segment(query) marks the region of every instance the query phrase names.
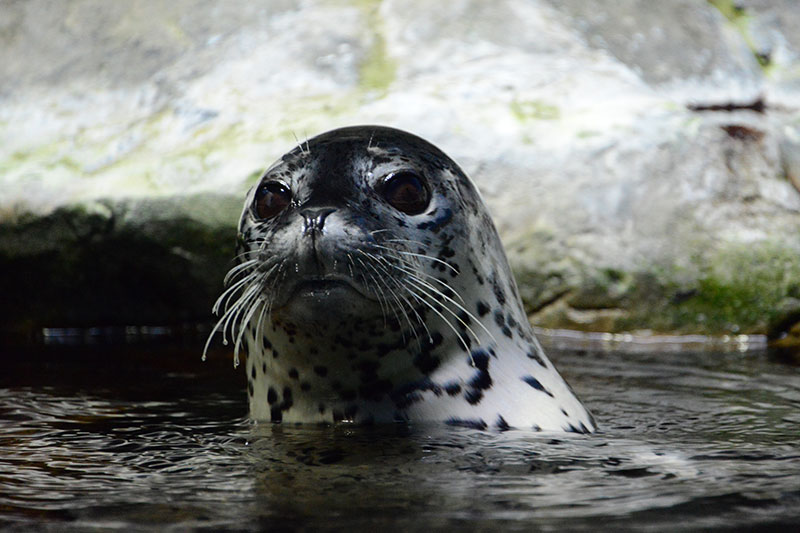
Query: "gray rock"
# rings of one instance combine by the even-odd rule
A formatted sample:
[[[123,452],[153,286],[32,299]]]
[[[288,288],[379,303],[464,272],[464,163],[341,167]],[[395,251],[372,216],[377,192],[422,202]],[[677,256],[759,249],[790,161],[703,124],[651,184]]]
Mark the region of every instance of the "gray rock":
[[[800,64],[798,60],[800,20],[792,1],[700,2],[502,0],[493,3],[465,0],[444,3],[393,0],[339,3],[150,1],[123,3],[86,0],[56,3],[3,1],[0,19],[0,290],[8,300],[1,322],[26,331],[45,325],[148,324],[206,320],[230,258],[241,199],[256,173],[295,143],[330,128],[357,123],[378,123],[403,128],[426,137],[454,157],[476,181],[495,217],[535,324],[589,330],[777,334],[800,320]]]

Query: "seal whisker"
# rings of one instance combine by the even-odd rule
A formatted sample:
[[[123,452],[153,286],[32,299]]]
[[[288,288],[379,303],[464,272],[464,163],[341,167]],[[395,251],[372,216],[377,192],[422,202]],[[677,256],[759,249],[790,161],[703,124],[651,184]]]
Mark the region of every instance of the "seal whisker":
[[[423,259],[427,259],[441,264],[446,267],[452,270],[455,274],[459,274],[458,270],[448,263],[447,262],[435,257],[423,254],[412,252],[405,250],[399,250],[386,247],[379,245],[373,245],[374,247],[383,249],[397,253],[411,256]]]
[[[481,327],[490,337],[495,343],[496,341],[492,333],[486,328],[482,322],[460,304],[429,283],[395,264],[386,262],[393,268],[399,269],[406,273],[406,279],[418,289],[427,297],[435,301],[434,296],[438,295],[455,306],[464,313],[471,319],[477,322]],[[472,336],[478,344],[481,342],[480,338],[470,326],[454,311],[445,305],[441,307],[452,315]],[[455,329],[448,319],[441,314],[437,312],[442,319],[455,331]],[[399,253],[399,249],[393,251]],[[460,339],[461,335],[456,332]],[[462,343],[467,344],[462,339]],[[437,309],[430,307],[435,311]]]
[[[439,295],[467,315],[472,320],[478,323],[489,336],[496,344],[496,340],[491,332],[485,327],[481,321],[457,302],[429,284],[424,284],[418,280],[409,277],[409,281],[435,300],[435,295]],[[480,338],[461,316],[446,306],[442,307],[454,316],[464,327],[464,328],[469,331],[478,344],[482,341]],[[433,291],[433,297],[428,291]]]
[[[257,259],[257,255],[259,252],[259,250],[249,250],[238,254],[234,256],[233,261],[238,266],[243,260],[245,261],[250,260],[255,255]]]
[[[450,321],[437,309],[435,305],[428,301],[425,297],[421,296],[414,291],[408,290],[408,294],[409,294],[425,305],[441,318],[441,319],[453,332],[465,347],[467,344],[462,335]],[[470,357],[474,366],[474,360],[470,352]],[[443,309],[447,309],[446,307],[442,307]]]
[[[252,281],[256,274],[256,273],[250,272],[247,276],[239,280],[224,291],[216,300],[212,310],[213,314],[219,314],[220,309],[224,303],[224,307],[227,311],[227,301],[234,294],[240,290],[242,286]]]
[[[218,314],[221,305],[224,304],[225,311],[226,309],[227,311],[229,302],[233,295],[240,290],[243,290],[243,285],[255,281],[260,276],[268,276],[275,267],[275,265],[262,274],[256,269],[252,271],[225,290],[217,300],[212,310],[216,314]]]
[[[261,311],[257,320],[255,331],[255,339],[260,343],[262,351],[264,350],[263,335],[264,319],[265,315],[268,315],[268,311],[270,302],[266,298],[262,296],[262,300],[263,304],[261,307]]]
[[[420,269],[419,265],[409,262],[403,256],[395,256],[400,264],[392,264],[393,267],[402,271],[408,275],[427,285],[431,285],[431,289],[439,291],[434,287],[425,279],[420,276],[424,276],[430,280],[439,284],[449,290],[460,300],[462,304],[466,303],[464,299],[458,291],[448,283]],[[422,256],[429,259],[433,259],[438,261],[438,259],[430,256]],[[423,254],[415,254],[420,257]],[[467,313],[466,308],[461,307]],[[440,293],[444,297],[444,293]],[[399,253],[399,250],[394,251]]]
[[[442,291],[425,280],[417,276],[415,273],[404,270],[409,279],[418,286],[426,288],[450,303],[472,320],[479,324],[488,336],[495,342],[497,341],[491,331],[486,328],[482,321],[467,309],[460,303],[446,294]],[[452,293],[464,302],[463,298],[461,298],[457,291],[450,287]],[[473,335],[478,342],[479,338],[473,332]],[[465,322],[459,317],[457,317],[463,324]]]
[[[406,287],[402,285],[390,271],[389,269],[397,269],[397,265],[391,263],[383,257],[379,256],[375,256],[363,250],[358,250],[363,254],[373,260],[375,265],[383,271],[386,276],[386,279],[391,280],[399,289],[406,290]],[[401,295],[402,298],[415,315],[418,322],[420,324],[425,328],[429,340],[431,336],[426,324],[413,305],[406,298]],[[419,344],[419,336],[416,329],[409,320],[409,324]],[[403,260],[402,258],[398,258],[398,260]]]
[[[391,288],[387,283],[390,281],[400,288],[401,286],[379,262],[381,258],[377,258],[365,251],[358,249],[357,251],[364,255],[372,261],[369,266],[378,274],[378,278],[397,303],[397,307],[393,306],[392,307],[396,320],[400,321],[398,310],[403,316],[409,327],[410,332],[414,335],[418,348],[421,346],[418,332],[416,326],[413,325],[400,300],[402,298],[415,315],[418,321],[427,331],[427,328],[416,310],[404,296],[398,297],[397,291]],[[404,346],[406,343],[405,334],[401,331],[401,335]],[[382,278],[378,271],[378,267],[382,270],[386,277]],[[427,336],[430,337],[429,331]]]
[[[253,316],[258,309],[260,305],[263,305],[263,298],[256,297],[254,302],[248,303],[249,309],[246,315],[243,315],[243,319],[238,325],[239,331],[234,346],[234,367],[238,367],[239,363],[239,352],[243,336],[250,324]]]
[[[398,265],[392,265],[397,269],[403,272],[410,277],[412,277],[423,283],[430,284],[430,282],[419,276],[424,276],[427,278],[440,284],[444,287],[452,291],[455,296],[464,304],[465,302],[462,296],[452,287],[445,282],[427,273],[417,270],[413,270],[409,267]]]
[[[227,336],[226,334],[229,322],[236,308],[241,304],[245,293],[257,286],[256,280],[259,276],[258,271],[250,272],[250,273],[223,292],[216,301],[212,309],[215,314],[219,314],[221,307],[224,301],[224,311],[210,333],[204,347],[202,359],[205,360],[209,346],[216,332],[221,331],[223,335],[223,344],[227,345]],[[234,294],[240,290],[243,292],[232,306],[229,307],[230,299]],[[253,284],[248,287],[245,286],[249,283]]]
[[[251,259],[246,261],[235,266],[229,270],[223,280],[223,284],[226,286],[238,276],[242,274],[242,272],[247,273],[261,262],[257,259]]]
[[[300,142],[295,132],[293,131],[292,130],[292,135],[294,138],[298,148],[300,149],[301,154],[306,155],[310,155],[310,151],[307,152],[303,146],[303,143]]]
[[[235,334],[234,328],[238,319],[238,315],[245,306],[254,293],[256,292],[257,286],[254,284],[244,291],[240,298],[236,300],[232,306],[226,310],[223,316],[223,344],[228,345],[227,332],[230,330],[232,341]]]
[[[384,322],[384,327],[388,326],[387,325],[387,316],[386,311],[383,300],[380,293],[376,289],[373,293],[376,297],[381,307],[381,311],[383,316]],[[375,277],[371,274],[367,273],[374,283],[375,287],[377,287],[378,283]],[[366,270],[368,270],[367,266],[359,257],[357,260],[362,266]],[[348,253],[348,257],[352,258]]]
[[[242,310],[246,308],[252,298],[259,293],[260,288],[257,283],[252,283],[243,293],[230,308],[226,308],[225,314],[223,316],[224,321],[223,326],[223,345],[228,343],[226,334],[230,327],[231,336],[231,340],[234,340],[235,328]]]

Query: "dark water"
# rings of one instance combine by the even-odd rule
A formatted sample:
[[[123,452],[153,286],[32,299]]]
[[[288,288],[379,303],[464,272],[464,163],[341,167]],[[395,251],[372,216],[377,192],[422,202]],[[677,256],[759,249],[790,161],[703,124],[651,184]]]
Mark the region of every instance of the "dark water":
[[[604,431],[594,436],[536,434],[522,431],[491,433],[431,425],[377,428],[250,425],[246,420],[243,369],[233,370],[227,358],[200,363],[197,345],[173,346],[143,344],[3,349],[0,359],[0,528],[7,530],[63,531],[308,530],[420,530],[445,529],[522,531],[541,530],[688,530],[769,528],[794,530],[800,522],[800,368],[768,353],[635,353],[550,351],[553,359],[596,416]]]

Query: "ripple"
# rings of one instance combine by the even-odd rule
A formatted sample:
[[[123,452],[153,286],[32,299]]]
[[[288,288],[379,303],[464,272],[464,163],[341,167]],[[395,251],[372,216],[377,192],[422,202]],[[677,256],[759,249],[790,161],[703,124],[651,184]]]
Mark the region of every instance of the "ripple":
[[[602,432],[592,436],[531,433],[517,430],[495,433],[424,424],[366,428],[349,426],[313,427],[248,423],[241,375],[230,368],[198,365],[197,372],[162,371],[160,358],[149,359],[124,380],[114,365],[97,368],[97,360],[89,358],[96,380],[83,376],[77,385],[57,352],[49,358],[16,358],[0,380],[0,527],[66,531],[92,529],[229,529],[259,531],[277,525],[286,528],[498,529],[594,530],[600,522],[607,528],[695,529],[789,524],[799,519],[800,434],[797,430],[798,368],[736,353],[591,353],[555,350],[552,357],[599,419]],[[36,365],[37,372],[18,365]],[[114,375],[114,389],[106,386]]]

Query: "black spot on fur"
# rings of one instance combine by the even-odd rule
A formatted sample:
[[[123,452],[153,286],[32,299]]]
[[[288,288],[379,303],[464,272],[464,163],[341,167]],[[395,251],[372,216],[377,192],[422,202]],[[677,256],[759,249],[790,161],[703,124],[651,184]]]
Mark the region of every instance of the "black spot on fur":
[[[399,387],[393,392],[393,396],[402,396],[409,393],[417,391],[425,392],[429,391],[434,393],[437,397],[442,395],[442,387],[438,384],[434,382],[428,377],[409,383],[407,383]]]
[[[499,282],[498,277],[495,273],[491,278],[492,287],[495,297],[500,305],[504,305],[506,302],[506,297],[504,292]]]
[[[500,327],[504,327],[505,325],[505,319],[504,315],[502,311],[498,309],[493,314],[496,325]]]
[[[506,431],[511,429],[510,425],[507,422],[503,417],[502,415],[498,415],[498,417],[495,423],[495,427],[500,431]]]
[[[470,355],[469,363],[473,365],[478,369],[482,371],[487,371],[489,364],[489,356],[487,352],[481,349],[473,351]]]
[[[456,297],[455,293],[448,287],[441,287],[441,291],[444,296],[452,300]],[[442,283],[446,283],[446,281],[445,280],[439,280],[444,282]]]
[[[470,405],[476,405],[482,400],[483,396],[482,390],[476,389],[470,389],[465,392],[464,397]]]
[[[281,405],[281,410],[288,410],[293,404],[292,393],[292,389],[289,387],[285,387],[283,391],[283,401]]]
[[[461,385],[455,381],[451,381],[444,385],[444,389],[446,393],[450,396],[454,396],[458,395],[461,391]]]
[[[308,382],[302,382],[300,385],[301,390],[305,392],[308,392],[311,388],[311,384]]]
[[[428,352],[423,351],[416,356],[413,361],[415,367],[423,374],[427,375],[434,371],[441,363],[438,357],[433,356]]]
[[[291,368],[288,373],[288,376],[292,379],[299,379],[299,374],[296,368]]]
[[[327,367],[318,365],[313,367],[313,370],[315,374],[321,377],[323,377],[327,376],[328,372],[328,371]]]
[[[484,430],[488,427],[485,421],[479,418],[475,419],[464,419],[452,417],[446,420],[445,423],[450,426],[463,427],[473,429]]]
[[[268,404],[271,405],[275,404],[278,400],[278,396],[277,393],[273,387],[269,387],[267,397]]]
[[[469,352],[471,348],[472,342],[470,336],[466,335],[460,335],[456,338],[460,349],[465,352]]]
[[[471,324],[472,323],[471,319],[467,313],[462,310],[457,315],[459,328],[463,331],[466,331]]]
[[[537,362],[542,367],[546,368],[546,365],[544,361],[538,353],[535,346],[531,345],[527,354],[527,356]]]
[[[590,433],[590,432],[583,423],[579,423],[579,428],[570,423],[566,427],[562,427],[563,430],[569,432],[580,434],[586,434]]]
[[[460,273],[460,267],[458,263],[449,263],[452,268],[450,270],[450,277],[452,278],[456,278]]]
[[[252,379],[256,379],[256,369],[255,364],[252,368],[251,366],[251,377]]]
[[[254,389],[253,382],[250,380],[248,380],[248,394],[251,398],[254,394]]]
[[[486,315],[490,309],[488,305],[484,302],[482,301],[478,301],[477,306],[477,311],[479,316],[482,317]]]
[[[492,380],[488,371],[489,361],[489,356],[487,352],[483,350],[475,350],[470,355],[469,361],[477,370],[467,384],[469,388],[465,393],[464,397],[470,404],[474,405],[480,402],[483,397],[483,391],[491,388],[492,384]]]
[[[546,394],[552,398],[553,394],[542,385],[537,379],[532,376],[523,376],[521,379],[535,389],[540,391]]]
[[[491,388],[492,384],[492,380],[490,374],[486,371],[481,370],[477,372],[470,380],[468,384],[472,389],[483,390],[487,390]]]
[[[424,351],[428,351],[432,350],[442,344],[443,338],[442,334],[435,330],[430,336],[430,338],[424,338],[420,348]]]

